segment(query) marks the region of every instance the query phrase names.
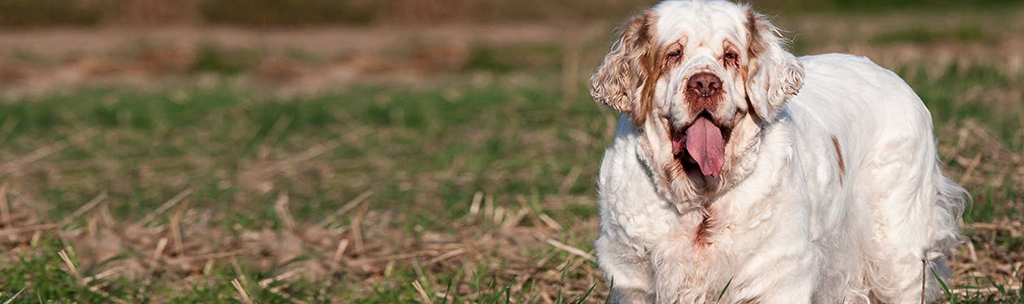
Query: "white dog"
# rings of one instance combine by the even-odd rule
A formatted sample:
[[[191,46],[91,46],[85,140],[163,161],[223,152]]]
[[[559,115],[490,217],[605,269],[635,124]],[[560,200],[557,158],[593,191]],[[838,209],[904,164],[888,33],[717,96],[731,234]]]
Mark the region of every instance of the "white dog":
[[[960,239],[958,224],[967,192],[941,174],[930,115],[917,95],[898,76],[862,57],[834,54],[796,58],[786,50],[777,29],[762,16],[746,7],[723,1],[666,1],[632,18],[591,80],[593,98],[621,113],[613,144],[607,149],[600,172],[601,237],[596,243],[599,263],[611,284],[613,301],[620,303],[909,303],[937,299],[941,294],[934,274],[949,276],[943,259]]]

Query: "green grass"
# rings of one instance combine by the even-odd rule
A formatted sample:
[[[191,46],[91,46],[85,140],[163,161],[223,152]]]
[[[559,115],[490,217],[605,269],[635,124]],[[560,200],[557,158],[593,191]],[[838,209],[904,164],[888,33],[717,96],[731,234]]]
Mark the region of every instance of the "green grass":
[[[615,115],[591,101],[580,78],[575,94],[564,94],[558,72],[544,67],[558,64],[546,62],[523,72],[495,50],[480,50],[472,69],[520,72],[498,73],[487,83],[457,80],[443,85],[414,88],[394,86],[358,87],[312,97],[279,99],[257,90],[242,90],[226,85],[147,92],[111,88],[90,90],[29,100],[0,100],[0,158],[9,163],[46,147],[65,147],[1,178],[12,187],[11,202],[34,201],[33,206],[15,205],[50,222],[60,221],[103,191],[109,195],[103,206],[117,222],[137,222],[184,189],[193,188],[182,229],[187,237],[227,251],[249,233],[284,233],[286,220],[274,207],[278,193],[288,193],[292,216],[302,225],[319,222],[367,189],[374,192],[365,212],[368,245],[424,247],[440,235],[475,241],[509,238],[499,226],[468,211],[477,192],[510,213],[520,209],[549,216],[565,228],[549,235],[559,241],[589,252],[597,233],[594,181]],[[167,270],[144,273],[151,281],[118,277],[94,281],[103,295],[76,281],[56,255],[67,247],[86,278],[122,261],[93,261],[73,243],[49,235],[36,243],[0,243],[5,248],[20,248],[22,254],[6,254],[0,270],[0,292],[7,296],[25,288],[19,299],[59,302],[105,302],[107,295],[132,302],[217,303],[238,302],[238,295],[229,282],[240,277],[249,295],[259,303],[285,303],[290,300],[271,290],[278,286],[283,293],[310,303],[331,302],[372,303],[422,301],[411,282],[419,280],[435,303],[445,300],[435,295],[454,288],[453,302],[503,303],[539,301],[540,290],[566,290],[559,303],[600,302],[608,291],[595,275],[595,264],[575,258],[572,267],[557,267],[573,256],[532,239],[483,248],[461,264],[394,263],[392,270],[343,271],[331,275],[331,282],[296,278],[262,287],[255,282],[276,276],[301,263],[329,258],[333,249],[308,249],[296,260],[260,264],[258,256],[240,257],[240,271],[223,259],[202,274]],[[959,125],[967,118],[978,119],[1008,147],[1021,147],[1019,114],[990,107],[994,102],[963,99],[963,92],[976,86],[1000,91],[1018,86],[1021,78],[991,67],[950,67],[938,78],[929,77],[922,66],[909,66],[900,70],[933,112],[937,126]],[[1005,203],[1024,196],[1021,188],[990,186],[999,178],[979,170],[984,182],[967,185],[976,201],[964,218],[968,223],[1020,217],[1020,211]],[[319,145],[331,147],[321,153],[289,164],[288,170],[260,175],[254,182],[245,178],[256,169],[291,159]],[[62,231],[81,231],[103,222],[100,210],[72,220]],[[1023,247],[1020,237],[1001,232],[992,241],[1011,253]],[[169,225],[177,209],[171,209],[146,226],[157,229]],[[152,246],[128,250],[122,260],[145,259]],[[506,52],[541,53],[560,58],[556,49],[527,47]],[[348,227],[357,208],[329,227]],[[504,269],[537,273],[528,282]],[[545,224],[530,217],[520,226],[541,229]],[[940,134],[940,145],[953,145],[955,134]],[[1002,292],[1008,303],[1023,303],[1021,296]],[[986,295],[957,299],[972,303],[983,302]],[[197,224],[205,211],[211,216],[206,227]],[[1021,182],[1011,176],[999,181],[1006,186]],[[213,229],[209,240],[194,232]],[[963,165],[953,163],[952,172],[963,172]],[[565,178],[573,171],[579,172],[575,181]],[[984,147],[969,146],[967,152],[979,151]]]
[[[984,124],[1004,142],[1009,149],[1017,151],[1024,149],[1024,142],[1020,131],[1024,126],[1024,109],[1020,108],[1020,103],[1024,98],[1020,95],[1010,95],[1024,80],[1024,74],[1009,74],[995,67],[977,64],[968,66],[954,64],[946,67],[938,78],[928,77],[925,65],[906,66],[896,71],[912,86],[931,111],[936,124],[953,121],[961,121],[968,118],[974,119]],[[984,93],[985,94],[964,95],[971,91]],[[1001,93],[1007,95],[996,96]]]
[[[170,283],[160,278],[162,270],[155,270],[151,277],[141,280],[132,280],[128,278],[119,278],[79,283],[77,279],[58,255],[58,251],[67,248],[73,262],[75,260],[73,248],[55,239],[45,239],[35,246],[31,254],[19,254],[13,261],[9,261],[0,273],[0,292],[5,292],[10,289],[19,290],[16,286],[22,286],[25,290],[12,303],[42,303],[110,303],[115,298],[134,303],[146,303],[161,299],[166,302],[179,303],[238,303],[235,297],[237,291],[229,284],[223,284],[235,278],[240,278],[253,300],[258,303],[292,303],[289,299],[267,290],[276,287],[281,283],[271,283],[265,288],[255,287],[255,282],[274,276],[266,273],[252,272],[237,273],[229,267],[218,267],[206,274],[200,282],[191,283],[185,290],[171,290]],[[338,292],[337,287],[325,289],[320,285],[303,279],[288,285],[290,297],[313,303],[321,303],[327,300],[330,292]],[[98,269],[80,268],[81,276],[86,277],[99,273]]]
[[[568,224],[594,216],[591,185],[604,143],[605,115],[587,99],[562,101],[548,74],[540,73],[535,81],[518,87],[499,80],[479,87],[468,83],[422,90],[387,87],[359,88],[312,98],[280,99],[262,97],[258,92],[234,90],[224,86],[141,93],[118,89],[96,89],[33,100],[0,101],[0,125],[8,125],[1,137],[3,159],[11,160],[53,144],[72,143],[14,177],[2,179],[44,203],[35,208],[49,222],[66,218],[81,205],[105,191],[110,215],[122,222],[137,222],[183,189],[193,188],[189,208],[214,213],[213,227],[222,227],[228,235],[263,229],[282,230],[281,220],[273,208],[276,195],[264,194],[238,177],[258,163],[278,162],[322,143],[334,143],[333,148],[291,172],[268,177],[275,193],[286,192],[291,196],[294,218],[301,223],[317,222],[366,189],[374,189],[373,210],[401,210],[388,229],[417,237],[426,232],[452,233],[458,229],[450,224],[467,216],[468,204],[476,191],[491,194],[496,207],[518,208],[517,198],[526,194],[535,210]],[[96,295],[71,280],[59,268],[54,245],[41,244],[30,249],[41,254],[3,267],[23,279],[0,278],[0,292],[40,279],[43,274],[64,278],[46,280],[48,285],[28,285],[26,292],[57,301],[99,301]],[[151,286],[130,280],[108,281],[117,298],[143,301],[142,297],[174,298],[174,302],[223,302],[234,298],[229,276],[215,272],[203,279],[212,283],[193,285],[187,293],[159,284]],[[331,297],[375,303],[419,298],[408,284],[378,283],[373,292],[335,295]],[[487,262],[474,274],[490,280],[477,286],[486,302],[502,302],[505,295],[489,287],[513,285],[514,278],[494,274],[498,268]],[[317,284],[307,281],[305,290],[289,283],[288,294],[308,300],[316,297]],[[388,277],[395,282],[410,282],[416,275],[405,264]],[[582,248],[590,248],[593,232],[561,240]],[[559,192],[563,177],[576,166],[581,172],[579,181]],[[541,205],[548,195],[574,196],[564,204]],[[87,227],[89,216],[72,221],[68,229]],[[151,226],[168,225],[172,211],[158,218]],[[275,295],[255,293],[253,297],[273,304]],[[461,178],[433,178],[448,169]],[[575,130],[562,129],[559,122],[577,121]],[[363,279],[344,275],[341,280],[352,284]],[[531,255],[554,253],[552,248],[543,248]],[[59,177],[46,172],[41,168],[57,168]],[[137,289],[156,293],[130,294]],[[561,252],[551,263],[567,257]],[[528,292],[513,297],[532,297]],[[335,225],[348,225],[347,218]]]
[[[557,68],[561,64],[562,54],[563,51],[561,45],[553,44],[534,44],[530,45],[519,45],[511,47],[498,47],[482,45],[477,45],[471,48],[466,69],[507,73],[514,70],[519,70],[533,68]]]
[[[916,27],[878,34],[870,38],[870,42],[875,44],[912,43],[919,44],[939,42],[958,42],[962,43],[979,42],[984,42],[992,40],[981,27],[976,25],[967,25],[944,31],[941,31],[923,27]]]
[[[259,52],[254,50],[226,50],[208,45],[200,47],[196,53],[196,57],[191,69],[194,72],[210,72],[222,74],[235,74],[254,69],[260,64],[261,56]]]
[[[619,20],[643,8],[656,4],[658,0],[602,0],[598,1],[572,0],[548,1],[544,0],[496,1],[461,0],[444,3],[409,1],[379,1],[357,0],[338,1],[322,0],[231,0],[203,1],[177,6],[168,6],[166,1],[159,1],[154,8],[131,1],[100,2],[84,0],[0,0],[0,26],[17,27],[96,26],[108,21],[118,22],[125,19],[146,22],[150,19],[157,24],[172,16],[169,21],[194,25],[211,24],[254,27],[292,27],[334,25],[364,26],[374,24],[431,24],[457,22],[506,22],[584,20],[596,21]],[[1000,10],[1020,8],[1020,0],[981,0],[969,1],[945,0],[769,0],[756,3],[756,7],[762,11],[775,12],[779,11],[796,12],[818,11],[850,13],[871,13],[901,11],[931,11]]]

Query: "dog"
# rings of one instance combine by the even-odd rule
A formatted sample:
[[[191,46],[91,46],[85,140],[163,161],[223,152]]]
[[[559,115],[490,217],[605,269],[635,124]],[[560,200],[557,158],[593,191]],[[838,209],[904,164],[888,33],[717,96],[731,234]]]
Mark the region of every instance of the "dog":
[[[724,1],[668,0],[639,13],[625,24],[620,35],[591,79],[591,96],[620,114],[615,136],[602,161],[598,181],[601,221],[600,236],[595,245],[599,265],[611,286],[610,296],[615,303],[913,303],[936,300],[941,294],[936,275],[947,280],[951,273],[945,262],[955,244],[963,240],[958,225],[968,193],[941,173],[930,114],[918,96],[899,76],[865,58],[842,53],[797,57],[787,51],[785,41],[767,18],[746,6]]]

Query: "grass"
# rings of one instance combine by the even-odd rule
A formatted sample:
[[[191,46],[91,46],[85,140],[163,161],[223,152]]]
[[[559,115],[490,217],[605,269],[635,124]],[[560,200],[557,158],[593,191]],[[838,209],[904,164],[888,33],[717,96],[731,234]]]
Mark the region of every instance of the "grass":
[[[869,40],[875,44],[912,43],[919,44],[941,42],[988,42],[991,38],[987,36],[983,29],[976,25],[967,25],[944,31],[936,30],[924,27],[916,27],[890,32],[877,34]]]
[[[62,1],[49,0],[39,1],[9,0],[0,0],[0,27],[26,27],[49,26],[90,26],[98,24],[102,18],[102,13],[98,7],[85,1],[76,1],[69,3]]]
[[[874,13],[896,11],[925,11],[929,10],[940,11],[957,11],[977,9],[1008,8],[1019,7],[1020,2],[1013,0],[977,0],[968,2],[953,0],[895,0],[891,1],[881,0],[822,0],[818,1],[789,1],[780,6],[791,11],[838,11],[852,13]]]
[[[231,302],[239,296],[229,280],[239,277],[252,298],[265,303],[344,301],[359,303],[421,301],[422,295],[408,282],[419,281],[435,302],[447,295],[457,302],[517,303],[537,301],[541,291],[564,288],[566,303],[601,300],[606,291],[596,274],[594,264],[545,243],[548,238],[590,252],[597,227],[592,185],[614,116],[591,102],[580,85],[577,99],[564,101],[554,74],[541,70],[522,83],[507,81],[518,76],[507,73],[485,84],[466,83],[413,90],[387,86],[357,88],[315,97],[279,100],[224,85],[149,93],[110,89],[97,89],[33,100],[0,101],[1,157],[20,166],[5,168],[6,198],[15,214],[40,224],[70,220],[56,233],[16,233],[4,246],[15,253],[0,273],[0,291],[10,295],[24,286],[25,294],[60,302],[90,302],[117,299],[132,302]],[[908,68],[902,73],[920,92],[941,126],[957,125],[964,120],[986,118],[985,130],[1002,130],[1001,142],[1020,137],[1012,114],[966,109],[955,84],[999,88],[1019,81],[994,69],[948,69],[945,75],[931,81]],[[1005,204],[1024,194],[1018,186],[995,189],[985,183],[967,184],[976,200],[966,217],[967,223],[1019,218],[1019,212]],[[352,225],[362,226],[362,250],[344,253],[341,259],[364,260],[421,250],[426,258],[334,265],[334,272],[261,284],[254,283],[299,269],[330,267],[339,242],[353,244]],[[85,278],[113,269],[118,275],[83,283],[70,274],[56,253],[63,248],[69,252]],[[982,230],[970,234],[991,242],[1002,252],[1021,252],[1021,237],[1001,232],[990,240]],[[316,224],[366,192],[372,201],[318,228]],[[236,251],[243,253],[203,264],[181,263],[176,258]],[[182,205],[154,213],[184,189],[193,189]],[[77,207],[105,192],[102,204],[75,217]],[[159,238],[170,239],[165,256],[151,262]],[[454,237],[475,244],[460,251],[446,243]],[[516,231],[546,235],[544,240],[516,239]],[[48,148],[51,154],[28,163],[19,161]],[[422,264],[454,251],[458,254],[426,266]],[[275,251],[274,246],[297,246],[295,252]],[[955,175],[965,169],[953,161],[950,171]],[[939,137],[942,146],[951,146],[953,138]],[[326,233],[327,245],[311,237]],[[279,210],[282,193],[291,203]],[[151,223],[139,222],[152,214],[157,219]],[[1010,177],[1007,186],[1021,181]],[[962,154],[975,148],[970,142]]]
[[[529,44],[501,48],[484,45],[477,45],[471,48],[467,60],[466,68],[470,70],[478,70],[505,73],[512,71],[533,68],[557,68],[561,62],[563,50],[561,45],[557,44]]]
[[[573,55],[563,44],[535,42],[505,47],[470,45],[464,62],[439,82],[359,85],[295,97],[280,97],[271,90],[238,85],[235,80],[253,74],[265,54],[258,49],[230,50],[200,46],[183,74],[220,74],[222,82],[144,90],[114,87],[90,87],[37,96],[0,98],[0,301],[26,302],[241,303],[246,296],[256,303],[602,303],[608,290],[591,256],[598,229],[594,182],[603,152],[614,132],[615,114],[594,104],[585,90],[586,71],[608,48],[604,42],[581,44],[579,73],[568,72]],[[927,59],[902,61],[891,67],[914,87],[933,114],[940,153],[948,175],[968,188],[974,199],[963,217],[971,246],[961,246],[953,260],[954,280],[946,283],[951,303],[1024,303],[1018,263],[1024,259],[1024,201],[1024,111],[1019,90],[1024,79],[1019,71],[969,58],[941,66]],[[987,33],[960,39],[953,33],[893,29],[892,34],[876,33],[863,40],[881,48],[903,45],[982,44],[1001,36]],[[284,56],[317,65],[326,59],[294,49]],[[801,50],[816,51],[815,41],[799,42]],[[40,60],[18,54],[26,64]]]
[[[207,72],[231,75],[254,69],[259,66],[261,59],[260,52],[253,50],[226,50],[208,45],[204,45],[197,50],[195,55],[196,57],[191,68],[191,72]]]
[[[630,12],[634,12],[659,2],[655,0],[630,1],[624,0],[605,0],[595,1],[573,0],[544,1],[540,0],[500,1],[461,0],[442,3],[397,0],[385,1],[352,0],[342,1],[316,0],[195,0],[178,3],[168,0],[131,0],[110,2],[82,0],[67,1],[55,0],[0,0],[0,26],[15,27],[94,26],[106,23],[149,24],[213,24],[255,27],[295,27],[325,25],[422,24],[501,21],[506,22],[584,20],[615,20]],[[758,2],[757,7],[762,10],[798,13],[813,11],[856,13],[874,13],[898,10],[926,10],[941,11],[1019,8],[1020,2],[1013,0],[977,0],[968,2],[953,0],[899,0],[895,1],[875,0],[771,0]]]
[[[183,189],[193,189],[188,206],[159,215],[154,223],[136,225],[111,223],[110,230],[159,230],[152,238],[169,237],[176,210],[188,219],[213,214],[206,227],[179,227],[187,237],[203,243],[198,252],[189,252],[190,240],[179,243],[181,256],[224,251],[246,233],[286,234],[289,220],[305,226],[324,220],[350,199],[369,189],[374,192],[372,209],[363,212],[394,217],[379,232],[384,239],[371,242],[412,241],[432,234],[457,232],[452,222],[469,221],[468,205],[476,192],[487,193],[486,219],[476,227],[488,233],[500,233],[493,219],[508,220],[524,199],[533,211],[567,223],[593,217],[590,183],[581,181],[559,189],[565,175],[576,168],[582,178],[592,179],[599,157],[606,123],[598,107],[569,105],[550,100],[557,95],[542,77],[526,87],[509,87],[498,82],[479,87],[462,85],[456,98],[440,87],[419,92],[388,87],[364,88],[309,99],[277,100],[223,87],[143,94],[113,89],[87,91],[29,101],[0,102],[0,122],[8,124],[2,155],[11,159],[54,146],[63,146],[43,160],[5,173],[14,210],[30,213],[43,222],[72,218],[63,233],[104,234],[86,231],[106,213],[118,222],[139,222]],[[6,245],[42,255],[19,259],[16,267],[24,280],[0,279],[1,290],[31,282],[26,292],[61,301],[96,301],[57,267],[56,248],[97,247],[93,244],[48,245],[41,241],[35,245],[19,242]],[[406,265],[391,271],[379,284],[339,298],[372,296],[366,302],[413,299],[409,285],[392,286],[385,281],[408,282],[417,275]],[[114,236],[122,249],[133,248],[128,258],[112,261],[97,260],[104,248],[93,248],[83,270],[86,276],[135,260],[147,260],[156,244],[151,240],[135,244],[127,236]],[[213,285],[192,285],[199,302],[218,301],[231,297],[228,275],[218,276],[219,267],[231,267],[220,263],[215,268],[186,270],[203,272],[204,281],[221,281]],[[130,294],[117,294],[112,290],[159,290],[172,287],[143,285],[130,280],[107,282],[111,296],[128,301],[144,300]],[[471,273],[496,286],[515,284],[514,279],[494,272],[503,266],[483,262]],[[288,257],[263,266],[251,281],[269,277],[304,261],[287,252]],[[74,217],[75,206],[91,200],[105,191],[105,203],[89,216]],[[552,268],[568,257],[547,245],[530,249],[532,256],[548,255]],[[316,293],[304,292],[301,283],[287,282],[287,295],[313,301]],[[278,193],[286,193],[295,206],[284,216],[273,207]],[[575,246],[588,247],[594,231],[561,239]],[[339,288],[349,289],[367,277],[341,273]],[[585,123],[580,131],[560,130],[555,122],[567,118]],[[331,147],[316,156],[291,163],[289,159],[322,145]],[[165,274],[179,279],[173,290],[187,289],[188,274]],[[264,169],[282,163],[292,164],[287,172],[268,172]],[[343,218],[327,225],[344,230],[353,220]],[[201,230],[225,230],[218,238],[205,238]],[[62,276],[61,280],[41,280],[31,272]],[[309,251],[306,258],[321,262],[323,252]],[[384,256],[370,247],[358,257]],[[554,195],[564,203],[541,206]],[[496,296],[485,289],[475,298]],[[436,178],[448,170],[457,178]],[[505,120],[512,113],[523,113],[520,119]],[[496,210],[508,210],[506,219],[496,215]],[[567,156],[575,160],[590,159],[584,163],[567,162]],[[27,204],[28,199],[43,201],[43,205]],[[525,227],[541,224],[526,218]]]

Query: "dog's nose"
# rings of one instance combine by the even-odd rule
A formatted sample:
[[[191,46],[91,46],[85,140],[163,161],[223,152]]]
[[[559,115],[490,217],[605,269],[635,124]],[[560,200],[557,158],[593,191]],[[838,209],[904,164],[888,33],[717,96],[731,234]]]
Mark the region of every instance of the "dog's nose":
[[[687,88],[697,93],[703,97],[708,97],[713,95],[721,89],[721,81],[716,75],[704,72],[691,76],[688,81]]]

